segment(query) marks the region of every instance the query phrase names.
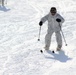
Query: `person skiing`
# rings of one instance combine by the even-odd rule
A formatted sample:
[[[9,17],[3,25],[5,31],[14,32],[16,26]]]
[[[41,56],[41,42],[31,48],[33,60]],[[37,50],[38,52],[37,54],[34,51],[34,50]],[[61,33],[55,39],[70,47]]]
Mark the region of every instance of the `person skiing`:
[[[61,15],[57,13],[57,11],[56,7],[52,7],[50,10],[50,13],[49,13],[42,18],[41,19],[39,23],[40,26],[42,26],[44,22],[45,23],[47,20],[48,22],[48,28],[47,33],[45,37],[45,48],[44,46],[45,50],[49,50],[49,49],[51,42],[51,37],[54,32],[55,32],[56,36],[57,46],[57,51],[60,51],[62,47],[62,39],[60,31],[61,29],[62,23],[64,23],[64,19]]]

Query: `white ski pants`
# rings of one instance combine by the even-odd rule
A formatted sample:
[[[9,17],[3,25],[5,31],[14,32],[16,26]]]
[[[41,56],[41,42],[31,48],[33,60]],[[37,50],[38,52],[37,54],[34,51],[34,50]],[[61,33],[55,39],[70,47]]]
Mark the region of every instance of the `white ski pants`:
[[[48,47],[45,49],[49,49],[51,42],[51,40],[52,34],[55,32],[51,30],[50,31],[49,33],[48,31],[45,37],[45,47]],[[62,47],[62,39],[60,31],[56,31],[55,34],[56,36],[57,46]]]
[[[3,7],[4,5],[4,0],[0,0],[0,3]]]

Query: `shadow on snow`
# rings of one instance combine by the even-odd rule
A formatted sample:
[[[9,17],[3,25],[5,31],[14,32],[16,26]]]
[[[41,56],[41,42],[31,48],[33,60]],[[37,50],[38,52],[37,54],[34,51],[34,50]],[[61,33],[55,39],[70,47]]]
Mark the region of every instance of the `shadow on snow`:
[[[60,51],[59,54],[53,53],[49,50],[49,51],[46,52],[50,54],[54,57],[50,57],[46,56],[44,57],[48,59],[53,59],[57,60],[61,62],[67,62],[67,61],[72,59],[73,58],[69,58],[67,55],[66,56],[64,51]]]

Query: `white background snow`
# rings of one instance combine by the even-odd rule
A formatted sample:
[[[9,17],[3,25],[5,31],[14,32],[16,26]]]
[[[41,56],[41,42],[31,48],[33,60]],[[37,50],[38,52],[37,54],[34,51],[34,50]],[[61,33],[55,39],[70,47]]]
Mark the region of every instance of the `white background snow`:
[[[0,75],[76,75],[76,39],[76,0],[7,0],[7,6],[5,3],[5,7],[1,7],[0,5]],[[39,26],[38,24],[41,18],[48,13],[49,13],[49,11],[52,6],[55,6],[60,14],[65,18],[65,22],[63,25],[63,30],[66,40],[68,44],[67,48],[65,45],[65,43],[63,43],[63,51],[59,53],[53,54],[49,52],[44,52],[44,54],[41,54],[39,50],[45,45],[44,40],[46,34],[47,26],[47,22],[42,26],[41,37],[41,41],[39,42],[37,41],[38,37],[39,30]],[[53,47],[56,48],[56,44],[55,35],[53,35],[52,40],[52,46],[50,47],[50,51]]]

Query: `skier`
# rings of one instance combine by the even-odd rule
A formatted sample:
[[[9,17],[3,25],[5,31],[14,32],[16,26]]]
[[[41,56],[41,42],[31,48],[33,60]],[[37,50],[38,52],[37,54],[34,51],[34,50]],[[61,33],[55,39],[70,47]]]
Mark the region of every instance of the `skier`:
[[[47,15],[43,17],[39,23],[40,26],[42,26],[44,22],[48,21],[48,28],[47,33],[45,37],[45,48],[44,46],[45,50],[49,50],[49,49],[51,42],[51,37],[54,32],[55,32],[56,36],[57,45],[57,49],[55,50],[60,51],[62,47],[62,39],[60,31],[61,29],[62,23],[64,22],[64,18],[59,14],[57,13],[57,9],[54,7],[53,6],[50,10],[50,14],[49,12]],[[60,25],[60,26],[59,27],[59,25]]]

